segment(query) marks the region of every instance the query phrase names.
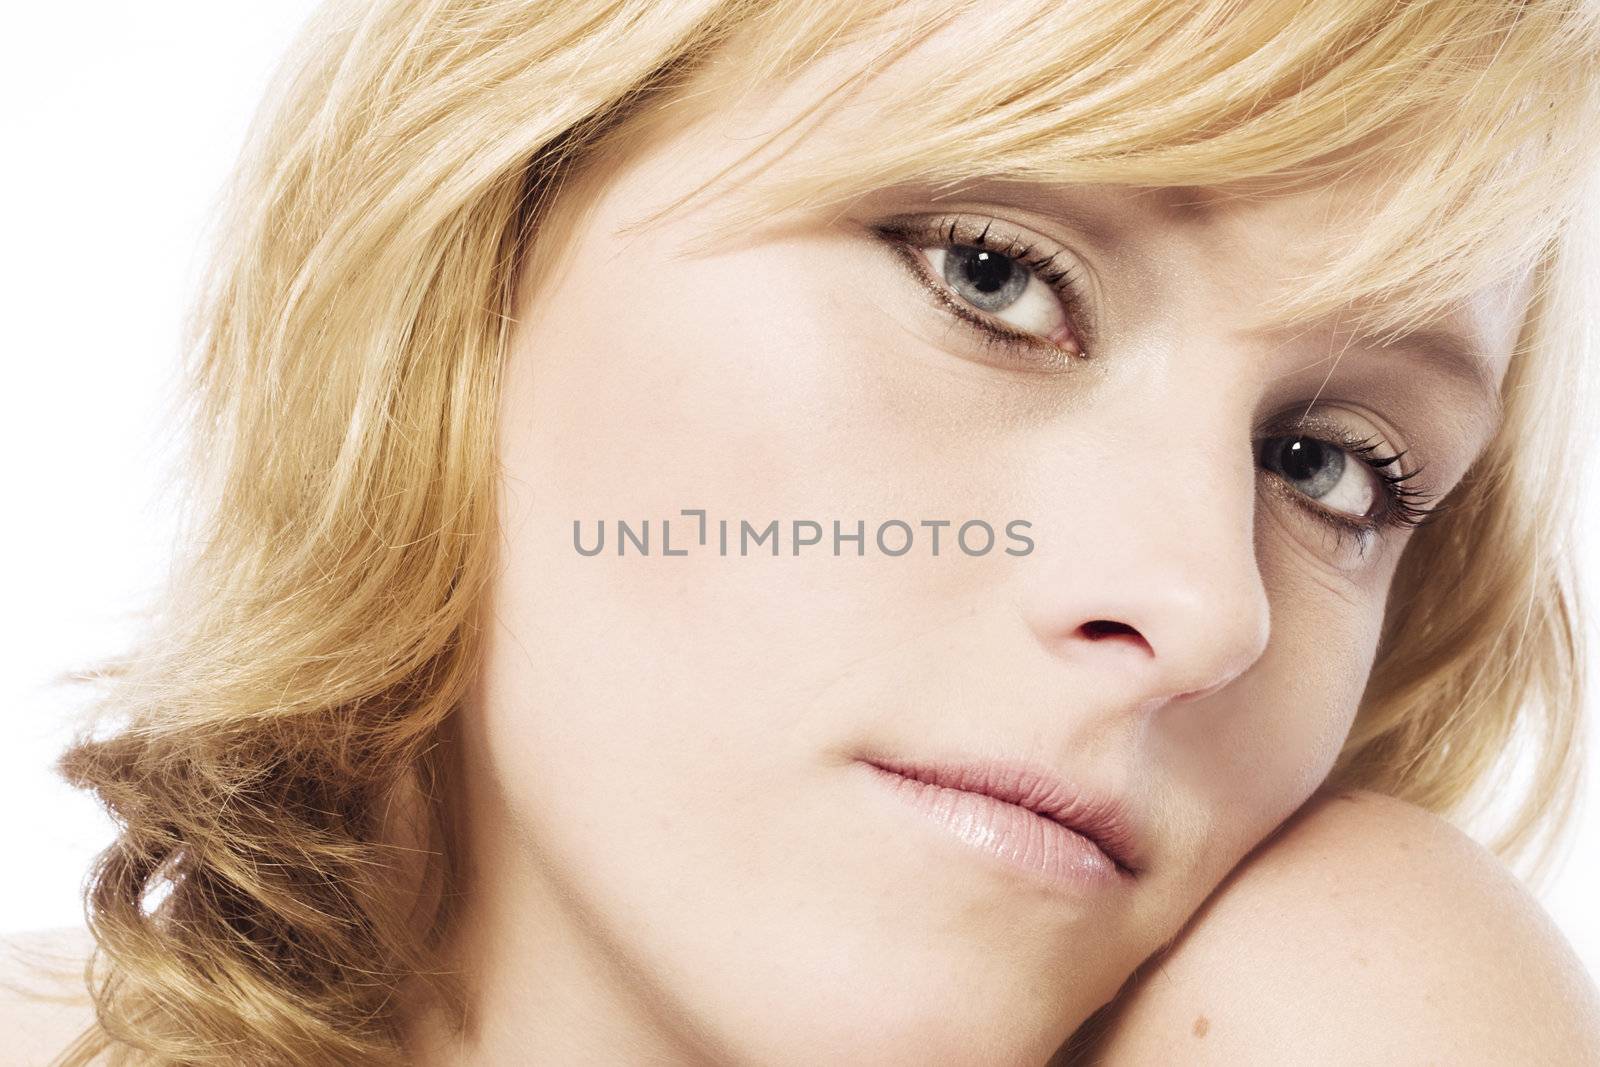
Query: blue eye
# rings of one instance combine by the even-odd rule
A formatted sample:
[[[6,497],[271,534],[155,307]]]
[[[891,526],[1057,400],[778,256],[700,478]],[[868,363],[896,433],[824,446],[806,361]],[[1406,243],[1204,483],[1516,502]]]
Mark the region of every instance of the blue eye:
[[[1097,339],[1083,284],[1065,248],[1043,254],[1037,242],[993,219],[946,216],[927,219],[897,218],[873,226],[941,309],[973,328],[984,348],[998,350],[1005,364],[1056,373],[1070,371],[1073,364],[1090,358]],[[1337,422],[1314,415],[1296,420],[1293,429],[1257,441],[1257,464],[1278,482],[1295,503],[1342,538],[1350,537],[1361,547],[1384,530],[1416,527],[1442,509],[1428,506],[1434,495],[1411,482],[1422,468],[1403,472],[1397,467],[1404,452],[1383,456],[1379,439],[1360,437]],[[1307,425],[1315,425],[1316,433],[1303,432]]]
[[[1433,495],[1410,482],[1421,472],[1421,467],[1402,473],[1393,469],[1404,454],[1380,455],[1380,443],[1372,438],[1360,439],[1341,426],[1326,423],[1327,438],[1300,433],[1264,437],[1258,444],[1258,463],[1305,501],[1306,508],[1340,534],[1352,535],[1361,545],[1382,530],[1417,527],[1440,509],[1426,507]]]
[[[1024,295],[1034,280],[1032,273],[1017,260],[1005,254],[971,245],[958,245],[940,250],[943,278],[959,296],[990,314],[1006,311]]]
[[[1361,518],[1369,515],[1379,498],[1378,481],[1375,472],[1349,462],[1343,449],[1314,437],[1296,436],[1273,438],[1264,443],[1263,453],[1267,466],[1290,482],[1296,489],[1325,506]]]
[[[983,345],[1003,348],[1017,361],[1058,371],[1087,356],[1086,344],[1092,335],[1079,281],[1064,249],[1045,254],[1020,234],[1001,233],[995,220],[950,218],[888,222],[875,228],[904,262],[914,279],[928,291],[942,308],[982,334]]]

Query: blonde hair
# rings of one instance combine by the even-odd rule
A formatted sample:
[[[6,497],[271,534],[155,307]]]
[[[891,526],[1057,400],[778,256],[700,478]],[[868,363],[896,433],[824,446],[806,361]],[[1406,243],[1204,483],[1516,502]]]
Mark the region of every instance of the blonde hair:
[[[834,204],[887,181],[955,182],[978,175],[1154,185],[1324,181],[1378,166],[1391,170],[1397,194],[1270,310],[1286,318],[1350,304],[1382,329],[1400,329],[1520,264],[1535,269],[1535,297],[1505,385],[1505,423],[1437,521],[1415,532],[1397,575],[1375,669],[1332,782],[1376,789],[1452,814],[1491,776],[1516,731],[1530,725],[1532,777],[1496,844],[1508,857],[1557,827],[1573,792],[1582,677],[1568,538],[1580,389],[1594,326],[1580,289],[1594,277],[1592,130],[1600,125],[1600,27],[1595,10],[1572,0],[1353,0],[1307,5],[1291,0],[898,5],[884,0],[561,0],[392,0],[329,4],[306,29],[242,160],[192,338],[191,549],[177,562],[142,646],[101,673],[100,722],[62,757],[63,773],[98,794],[121,825],[87,887],[99,1023],[66,1058],[185,1064],[402,1062],[398,1004],[412,977],[461,1011],[441,957],[456,869],[448,831],[449,727],[479,657],[478,613],[495,559],[494,410],[518,282],[552,262],[572,180],[631,152],[646,134],[805,72],[832,49],[860,49],[862,81],[831,87],[810,120],[859,89],[872,99],[874,136],[830,157],[802,138],[739,187],[728,230],[781,206]],[[387,830],[392,784],[409,773],[420,783],[431,842],[426,864],[446,904],[418,921]],[[874,80],[887,62],[911,64],[911,76]]]

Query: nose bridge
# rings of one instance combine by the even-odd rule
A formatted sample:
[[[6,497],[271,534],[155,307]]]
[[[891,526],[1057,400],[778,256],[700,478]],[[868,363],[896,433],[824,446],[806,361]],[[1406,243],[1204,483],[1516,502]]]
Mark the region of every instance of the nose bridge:
[[[1217,388],[1207,390],[1160,375],[1169,388],[1161,397],[1147,389],[1097,416],[1094,429],[1080,426],[1062,455],[1068,465],[1050,498],[1050,523],[1059,533],[1035,562],[1040,567],[1028,583],[1024,601],[1028,624],[1050,653],[1102,672],[1121,703],[1199,696],[1226,684],[1260,658],[1270,631],[1270,608],[1255,552],[1254,516],[1256,473],[1245,414]]]

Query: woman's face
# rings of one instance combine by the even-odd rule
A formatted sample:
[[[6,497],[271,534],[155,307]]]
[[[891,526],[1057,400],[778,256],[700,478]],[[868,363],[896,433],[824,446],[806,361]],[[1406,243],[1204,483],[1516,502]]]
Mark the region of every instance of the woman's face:
[[[885,188],[834,219],[791,216],[703,255],[689,250],[715,216],[716,192],[634,235],[618,229],[709,179],[809,101],[790,92],[661,136],[605,176],[554,269],[522,291],[501,417],[503,568],[494,587],[482,683],[466,715],[483,987],[516,1020],[495,1039],[535,1045],[550,1024],[586,1048],[717,1047],[743,1062],[1037,1063],[1183,922],[1233,865],[1326,777],[1369,677],[1388,587],[1408,531],[1338,532],[1329,517],[1357,523],[1403,504],[1353,445],[1368,443],[1432,500],[1456,484],[1493,431],[1496,389],[1526,297],[1515,285],[1487,291],[1438,324],[1484,350],[1477,376],[1427,347],[1372,348],[1332,320],[1273,335],[1243,327],[1355,189],[1209,204],[1200,190],[989,185],[936,202],[914,188]],[[1119,832],[1085,823],[1134,873],[1044,822],[943,821],[911,801],[914,788],[866,761],[962,764],[983,758],[1029,763],[1118,814]],[[968,316],[1048,339],[1049,348],[1005,343],[930,292],[911,267]],[[912,259],[876,231],[898,224]]]

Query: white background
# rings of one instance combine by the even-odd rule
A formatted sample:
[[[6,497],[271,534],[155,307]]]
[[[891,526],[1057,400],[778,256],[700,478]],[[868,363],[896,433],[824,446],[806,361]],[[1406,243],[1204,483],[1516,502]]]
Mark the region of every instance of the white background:
[[[81,923],[78,889],[92,854],[110,838],[110,825],[91,800],[55,780],[49,765],[65,740],[63,695],[47,685],[55,674],[114,651],[131,629],[124,615],[159,578],[174,530],[156,483],[171,445],[166,409],[184,312],[196,283],[203,230],[268,74],[312,4],[307,0],[166,0],[159,4],[85,0],[72,4],[27,4],[9,13],[0,82],[5,164],[0,169],[0,208],[5,216],[0,343],[5,385],[0,435],[8,509],[0,540],[7,573],[4,641],[0,641],[0,699],[7,721],[0,753],[0,854],[7,856],[7,876],[0,880],[0,933]],[[1541,898],[1594,975],[1600,967],[1600,819],[1595,812],[1600,760],[1591,756],[1589,793],[1569,859]],[[1592,523],[1583,545],[1590,571],[1600,573],[1600,523]],[[1591,575],[1588,603],[1600,610],[1600,589]]]

